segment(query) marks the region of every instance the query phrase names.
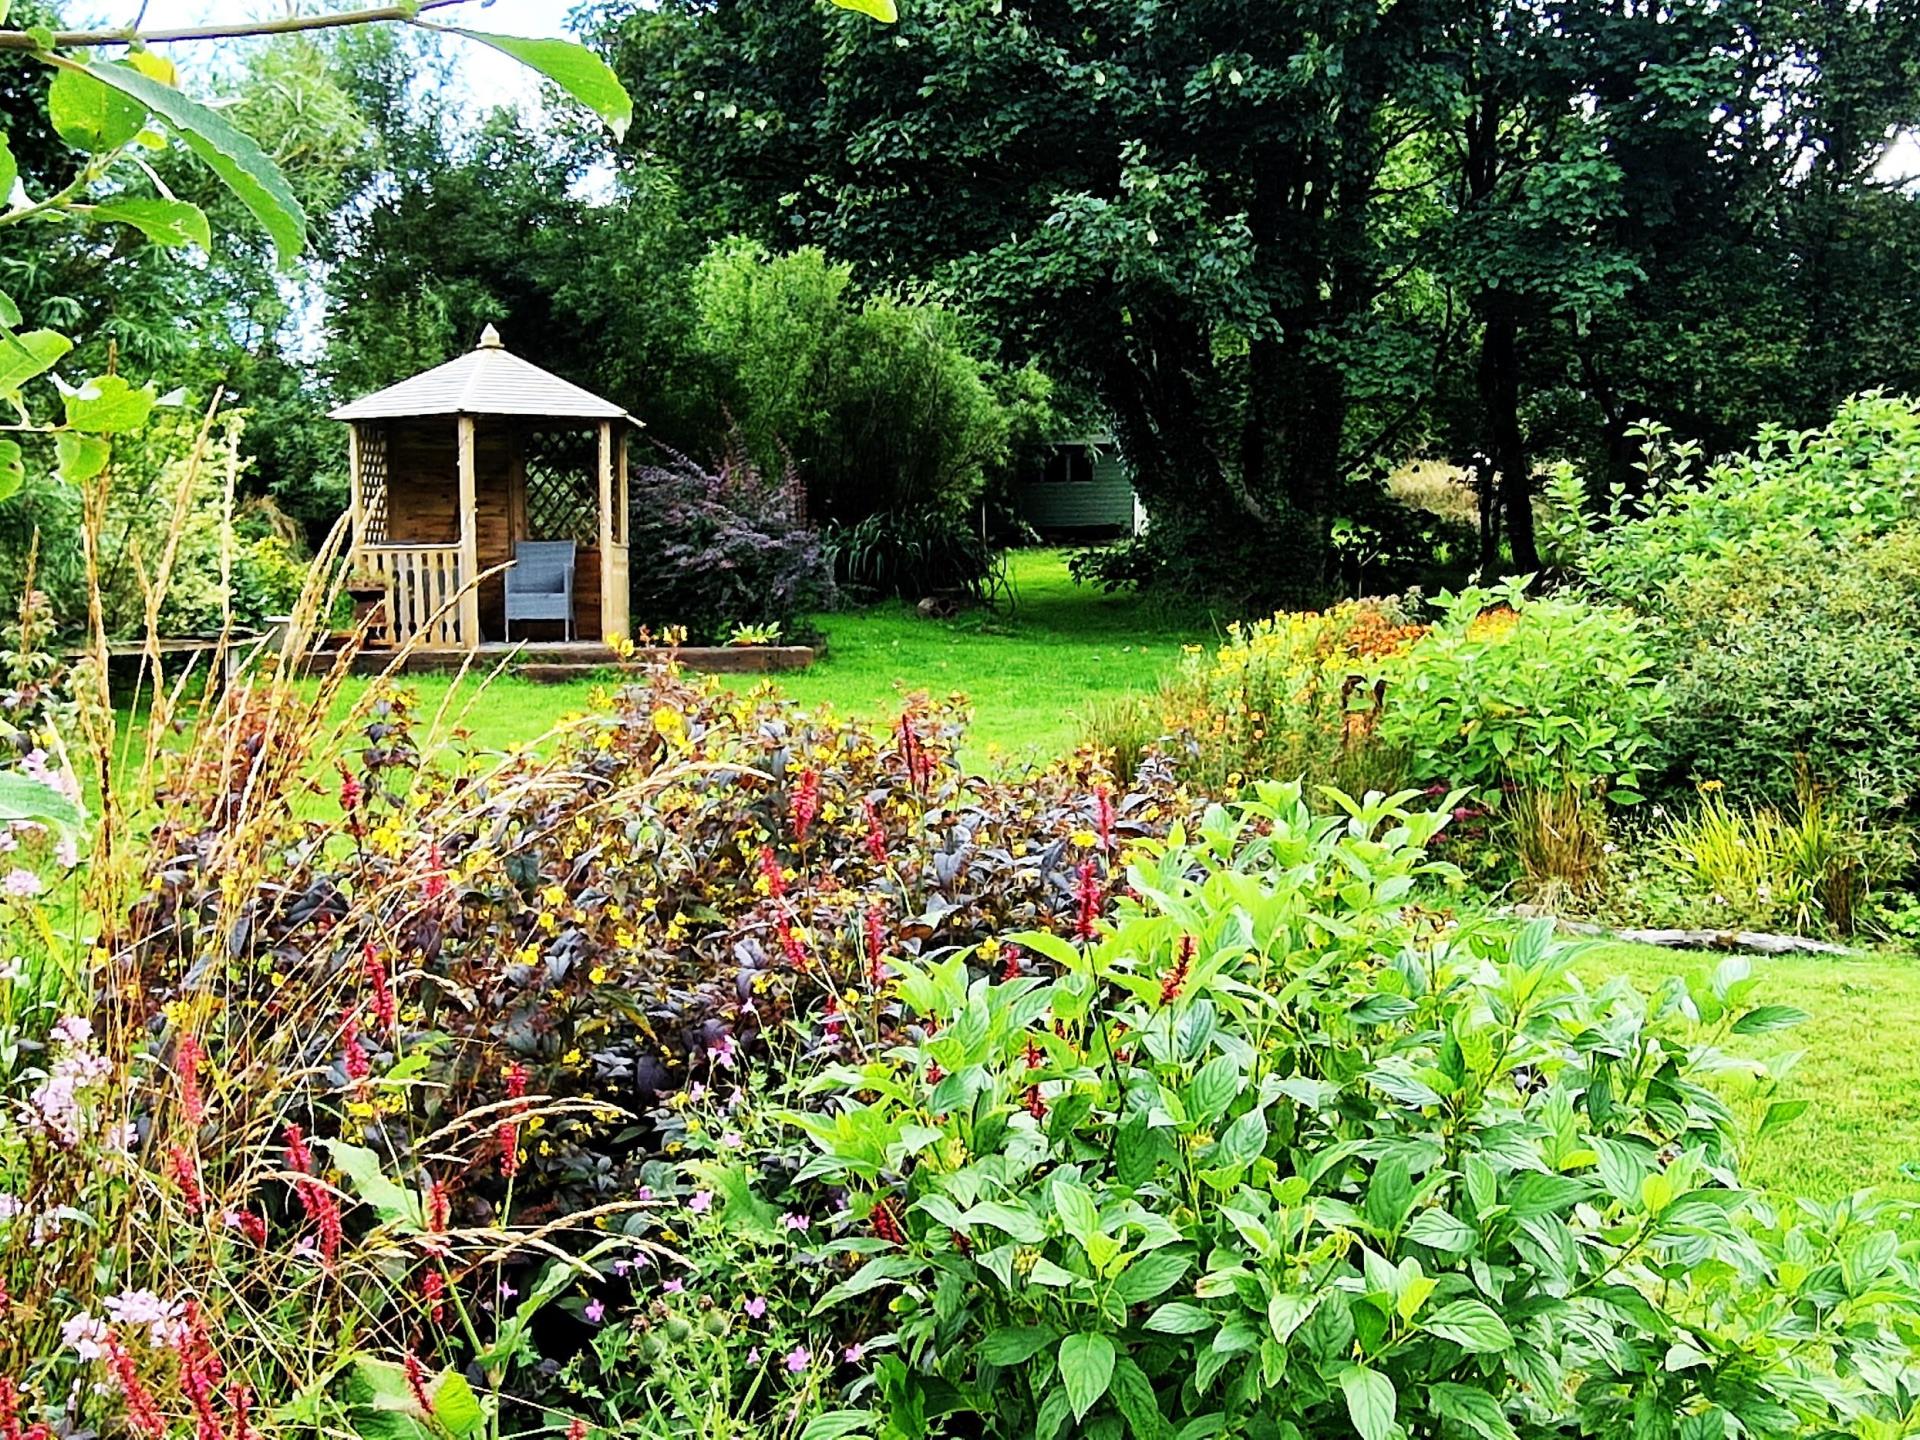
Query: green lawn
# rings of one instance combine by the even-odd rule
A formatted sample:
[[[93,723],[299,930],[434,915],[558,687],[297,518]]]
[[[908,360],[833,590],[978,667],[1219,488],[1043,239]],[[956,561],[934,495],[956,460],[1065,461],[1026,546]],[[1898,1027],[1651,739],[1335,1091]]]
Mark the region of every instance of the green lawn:
[[[1748,1147],[1747,1179],[1777,1192],[1831,1201],[1868,1185],[1887,1196],[1920,1202],[1920,1107],[1913,1102],[1920,1085],[1920,962],[1909,956],[1868,953],[1855,957],[1808,956],[1751,958],[1761,1003],[1793,1004],[1812,1017],[1800,1026],[1760,1036],[1733,1037],[1729,1050],[1762,1059],[1800,1052],[1801,1056],[1773,1098],[1810,1100],[1810,1107],[1793,1124]],[[1722,957],[1609,942],[1592,946],[1577,968],[1589,985],[1622,973],[1647,990],[1670,974],[1697,975],[1709,973]],[[1750,1083],[1728,1077],[1721,1086],[1748,1125],[1757,1123],[1765,1102]]]
[[[1008,555],[1013,600],[997,611],[966,614],[951,620],[926,619],[899,603],[816,617],[827,638],[827,654],[807,670],[775,677],[773,683],[800,703],[862,716],[885,716],[910,692],[965,693],[974,708],[970,761],[1041,759],[1070,749],[1079,736],[1079,718],[1089,704],[1125,691],[1151,688],[1180,655],[1182,644],[1209,640],[1214,632],[1202,619],[1170,616],[1152,601],[1074,583],[1067,572],[1068,551],[1031,549]],[[594,683],[540,685],[502,676],[477,700],[477,678],[462,683],[451,701],[482,744],[502,748],[542,736],[561,715],[587,707]],[[445,701],[456,683],[448,677],[409,678],[423,712]],[[767,682],[765,677],[738,676],[723,682],[740,688]]]

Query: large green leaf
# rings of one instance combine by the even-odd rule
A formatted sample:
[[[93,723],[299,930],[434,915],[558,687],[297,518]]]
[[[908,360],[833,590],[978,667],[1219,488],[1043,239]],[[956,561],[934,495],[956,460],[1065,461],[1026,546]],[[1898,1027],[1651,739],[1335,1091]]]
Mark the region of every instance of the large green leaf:
[[[1513,1339],[1506,1325],[1490,1307],[1478,1300],[1462,1299],[1443,1306],[1427,1317],[1422,1326],[1430,1333],[1456,1343],[1469,1352],[1498,1352],[1511,1348]]]
[[[1116,1353],[1113,1342],[1104,1334],[1085,1333],[1071,1335],[1062,1340],[1058,1354],[1058,1363],[1065,1391],[1076,1421],[1081,1420],[1106,1391],[1113,1375]]]
[[[58,67],[49,90],[48,107],[55,130],[66,143],[91,154],[103,154],[117,150],[141,131],[148,113],[144,104],[91,73],[94,68],[127,70],[125,66],[101,62],[84,70],[67,66]]]
[[[4,134],[0,134],[0,212],[10,207],[10,201],[18,175],[18,165]]]
[[[0,337],[0,396],[15,396],[26,382],[50,369],[72,348],[72,342],[66,337],[52,330],[43,329]]]
[[[133,197],[112,201],[91,207],[88,213],[93,220],[125,224],[138,229],[154,242],[166,246],[196,245],[203,250],[212,248],[209,221],[199,207],[184,201],[155,198]]]
[[[575,42],[559,39],[509,36],[456,27],[437,27],[476,41],[513,57],[554,82],[572,98],[594,111],[606,122],[616,140],[623,139],[632,119],[633,102],[614,71],[594,52]]]
[[[24,481],[24,468],[21,449],[18,442],[8,439],[0,439],[0,502],[8,499],[20,489]]]
[[[26,821],[49,825],[67,833],[77,831],[83,823],[83,813],[75,803],[42,781],[16,772],[0,773],[0,824],[16,821]]]
[[[76,430],[92,434],[122,433],[138,429],[145,424],[157,400],[152,383],[135,389],[123,376],[107,375],[92,378],[79,388],[67,391],[64,397],[67,423]]]
[[[241,200],[271,238],[283,263],[290,261],[305,245],[305,215],[280,171],[254,141],[215,112],[177,90],[131,68],[94,62],[86,66],[87,74],[133,98],[167,123],[187,145]]]
[[[894,23],[898,17],[898,12],[894,0],[833,0],[840,7],[866,14],[884,23]]]
[[[70,485],[77,485],[98,475],[106,466],[111,456],[111,444],[100,438],[71,431],[59,431],[54,435],[57,471],[61,480]]]
[[[1434,1413],[1451,1420],[1484,1440],[1514,1440],[1515,1432],[1499,1401],[1487,1392],[1464,1385],[1444,1382],[1434,1384],[1429,1390],[1429,1405]]]
[[[1397,1402],[1395,1387],[1387,1376],[1362,1365],[1347,1365],[1339,1373],[1339,1383],[1345,1397],[1350,1418],[1362,1440],[1387,1440],[1394,1430]]]
[[[336,1139],[330,1139],[325,1142],[335,1164],[347,1177],[353,1193],[361,1200],[373,1207],[382,1222],[417,1231],[425,1227],[419,1197],[385,1175],[380,1158],[373,1150]]]

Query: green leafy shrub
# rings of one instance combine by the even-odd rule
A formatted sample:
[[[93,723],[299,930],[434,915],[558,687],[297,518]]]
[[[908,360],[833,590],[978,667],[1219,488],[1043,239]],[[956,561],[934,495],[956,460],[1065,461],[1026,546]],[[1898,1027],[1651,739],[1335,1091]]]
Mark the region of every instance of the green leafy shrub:
[[[850,266],[832,264],[814,247],[774,257],[752,240],[734,239],[717,243],[695,273],[696,344],[719,379],[719,407],[740,426],[750,453],[763,469],[774,471],[789,454],[805,479],[813,518],[850,526],[878,513],[962,515],[1009,460],[1017,443],[1035,434],[1048,416],[1049,383],[1034,369],[1008,372],[993,364],[961,315],[937,304],[857,294]]]
[[[850,525],[831,527],[826,536],[836,584],[847,597],[864,602],[879,599],[936,597],[961,599],[978,604],[990,603],[1004,586],[1004,563],[1000,549],[980,533],[972,517],[941,509],[912,512],[878,511]]]
[[[1672,583],[1664,594],[1668,612],[1662,642],[1673,705],[1661,732],[1661,759],[1674,778],[1719,781],[1736,797],[1783,808],[1793,804],[1803,774],[1845,806],[1856,805],[1883,816],[1912,810],[1920,783],[1920,730],[1912,721],[1920,705],[1920,527],[1904,526],[1884,535],[1829,545],[1807,540],[1768,548],[1736,550]]]
[[[1380,672],[1388,688],[1377,731],[1382,741],[1405,748],[1410,783],[1461,785],[1492,802],[1506,786],[1565,786],[1628,803],[1639,799],[1640,780],[1668,702],[1665,688],[1654,673],[1655,657],[1647,625],[1628,612],[1564,597],[1529,598],[1516,581],[1496,590],[1470,589],[1441,599],[1442,617],[1420,641],[1386,660]]]
[[[812,1307],[817,1316],[885,1328],[874,1399],[894,1434],[953,1433],[1115,1436],[1679,1435],[1893,1433],[1911,1400],[1905,1367],[1920,1301],[1913,1265],[1865,1202],[1781,1210],[1740,1184],[1733,1118],[1702,1077],[1728,1064],[1721,1041],[1794,1022],[1798,1011],[1756,1003],[1744,961],[1727,960],[1708,984],[1643,996],[1621,981],[1589,994],[1570,979],[1548,926],[1474,935],[1432,925],[1404,904],[1445,814],[1409,811],[1400,795],[1313,816],[1295,786],[1263,785],[1258,799],[1136,848],[1114,916],[1074,945],[1049,934],[1009,937],[1049,959],[1055,974],[1002,977],[959,956],[901,967],[911,1040],[829,1071],[805,1090],[832,1107],[789,1116],[818,1152],[788,1183],[845,1187],[841,1247],[869,1258]],[[1766,1122],[1783,1123],[1799,1107],[1777,1101]]]
[[[1903,872],[1911,860],[1895,834],[1875,835],[1854,816],[1807,790],[1790,810],[1730,803],[1718,782],[1706,782],[1698,803],[1635,835],[1613,899],[1613,908],[1640,922],[1851,937],[1865,922],[1874,883]]]
[[[1630,497],[1623,487],[1610,496],[1596,522],[1571,471],[1563,471],[1550,486],[1555,522],[1552,546],[1606,596],[1646,611],[1663,609],[1669,585],[1715,567],[1727,558],[1801,548],[1811,541],[1828,547],[1886,532],[1920,514],[1920,400],[1868,393],[1844,402],[1828,427],[1798,433],[1772,425],[1759,432],[1752,451],[1701,468],[1698,446],[1668,443],[1664,430],[1645,426],[1644,493]]]

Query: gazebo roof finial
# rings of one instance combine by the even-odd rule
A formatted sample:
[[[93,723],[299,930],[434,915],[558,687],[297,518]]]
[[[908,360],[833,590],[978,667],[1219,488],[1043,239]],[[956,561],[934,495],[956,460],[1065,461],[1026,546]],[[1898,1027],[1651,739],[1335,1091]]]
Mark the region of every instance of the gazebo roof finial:
[[[503,345],[499,332],[491,322],[484,326],[476,349],[502,349]]]

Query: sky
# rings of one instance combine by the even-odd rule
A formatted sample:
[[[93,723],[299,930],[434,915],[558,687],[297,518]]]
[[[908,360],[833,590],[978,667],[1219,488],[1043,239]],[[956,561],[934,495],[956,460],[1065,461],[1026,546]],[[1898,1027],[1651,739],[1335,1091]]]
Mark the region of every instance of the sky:
[[[61,7],[70,23],[89,28],[123,26],[139,15],[141,28],[150,30],[279,17],[295,7],[251,0],[147,0],[143,14],[139,0],[113,4],[96,0]],[[452,59],[456,84],[476,113],[504,103],[537,107],[541,91],[538,77],[514,60],[486,46],[447,36],[442,42]],[[528,36],[569,36],[565,18],[576,0],[470,0],[432,13],[435,20],[498,33]],[[203,42],[165,48],[186,73],[192,71],[196,54],[204,65],[210,46]],[[324,9],[350,10],[377,0],[328,0]],[[260,42],[222,42],[237,45]]]

